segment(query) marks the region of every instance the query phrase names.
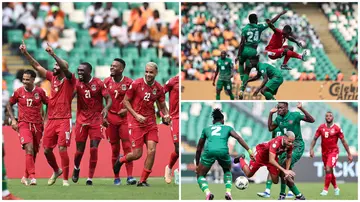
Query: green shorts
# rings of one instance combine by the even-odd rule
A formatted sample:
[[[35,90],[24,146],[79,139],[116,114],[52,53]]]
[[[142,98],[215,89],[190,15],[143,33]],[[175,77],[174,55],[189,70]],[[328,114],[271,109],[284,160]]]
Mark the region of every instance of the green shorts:
[[[292,154],[292,158],[290,168],[292,169],[295,163],[299,161],[302,156],[304,152],[304,148],[305,148],[304,146],[300,146],[298,147],[294,147]],[[287,154],[286,153],[282,153],[279,157],[279,161],[278,161],[280,165],[284,165],[287,157]]]
[[[224,86],[224,90],[231,91],[232,91],[232,82],[230,81],[218,80],[216,85],[216,89],[218,89],[222,90]]]
[[[274,96],[275,94],[276,96],[278,89],[283,82],[283,78],[281,77],[275,77],[271,79],[269,79],[269,80],[266,84],[265,86],[271,90]]]
[[[215,162],[217,160],[221,167],[226,168],[231,168],[231,158],[228,152],[222,152],[216,151],[214,152],[204,151],[201,156],[200,161],[200,163],[204,165],[206,167],[211,168],[211,167]]]
[[[258,54],[257,55],[257,50],[255,48],[247,46],[245,46],[241,56],[240,55],[239,60],[240,64],[243,64],[245,61],[246,63],[245,67],[247,68],[251,68],[251,65],[249,61],[247,60],[250,58],[256,57]],[[240,68],[239,69],[239,73],[241,74],[242,72]],[[250,69],[249,70],[250,72]]]

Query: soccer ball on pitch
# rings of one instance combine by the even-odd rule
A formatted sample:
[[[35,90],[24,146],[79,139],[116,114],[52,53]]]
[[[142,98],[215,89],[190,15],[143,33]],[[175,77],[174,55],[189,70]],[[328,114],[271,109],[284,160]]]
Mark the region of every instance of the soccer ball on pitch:
[[[249,183],[248,179],[244,176],[242,176],[238,177],[235,181],[235,185],[238,189],[243,190],[247,188],[249,184]]]

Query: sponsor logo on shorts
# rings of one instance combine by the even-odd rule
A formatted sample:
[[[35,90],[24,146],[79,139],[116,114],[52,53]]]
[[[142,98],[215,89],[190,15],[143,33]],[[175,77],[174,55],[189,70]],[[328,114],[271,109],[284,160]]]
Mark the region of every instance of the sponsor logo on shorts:
[[[39,99],[39,94],[37,93],[35,93],[34,96],[35,99]]]
[[[91,90],[94,91],[96,91],[96,85],[94,84],[91,85]]]

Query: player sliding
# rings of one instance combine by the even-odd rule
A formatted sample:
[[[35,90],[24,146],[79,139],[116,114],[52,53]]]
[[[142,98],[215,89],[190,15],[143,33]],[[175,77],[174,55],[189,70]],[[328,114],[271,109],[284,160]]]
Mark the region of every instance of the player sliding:
[[[48,104],[48,98],[45,92],[42,88],[35,86],[34,82],[36,77],[36,73],[32,70],[25,70],[22,77],[23,86],[17,89],[10,98],[7,104],[7,109],[9,113],[11,120],[11,125],[14,130],[18,133],[19,140],[23,150],[25,150],[25,159],[26,167],[25,174],[21,181],[24,185],[35,185],[37,184],[35,176],[35,164],[36,156],[39,150],[43,129],[43,118],[41,113],[43,104]],[[12,110],[12,106],[17,103],[18,105],[18,122],[15,118],[14,114]]]
[[[77,69],[79,81],[76,85],[77,101],[77,110],[75,131],[76,151],[74,159],[74,168],[72,178],[73,183],[77,183],[79,178],[81,160],[85,149],[87,138],[90,137],[90,150],[89,169],[88,178],[85,185],[93,185],[92,179],[94,175],[98,157],[98,147],[102,138],[102,131],[101,124],[108,125],[106,118],[108,113],[108,109],[111,107],[112,101],[107,91],[103,82],[99,79],[91,76],[92,68],[91,64],[85,62],[81,62]],[[103,108],[103,98],[107,100],[107,105]]]
[[[195,156],[197,168],[196,166],[197,181],[200,188],[206,195],[206,200],[214,200],[214,195],[210,191],[208,184],[206,180],[206,176],[215,161],[218,161],[223,170],[224,174],[224,181],[226,190],[225,195],[225,200],[232,200],[231,191],[232,183],[231,162],[231,158],[229,152],[228,143],[228,139],[230,136],[236,139],[242,147],[246,149],[252,159],[254,158],[251,150],[243,139],[235,132],[233,128],[224,124],[224,116],[218,108],[213,110],[212,114],[213,120],[213,125],[210,126],[203,129],[197,146],[196,157]]]
[[[120,141],[121,139],[123,151],[125,155],[131,152],[131,144],[129,138],[128,127],[127,114],[127,110],[124,106],[122,102],[124,97],[133,80],[123,75],[123,72],[126,66],[125,61],[119,58],[115,58],[111,65],[110,70],[110,77],[105,78],[104,82],[112,100],[112,105],[110,109],[109,108],[108,119],[109,124],[106,130],[106,134],[109,141],[111,145],[112,153],[112,167],[113,167],[120,153]],[[136,179],[132,177],[133,165],[134,163],[130,162],[126,164],[127,176],[127,184],[130,185],[136,184]],[[118,173],[114,173],[114,185],[121,185],[121,180]]]
[[[314,147],[318,138],[321,137],[321,142],[322,158],[326,174],[324,184],[324,188],[320,195],[325,196],[328,194],[328,190],[330,183],[333,185],[336,196],[340,195],[340,190],[336,183],[336,178],[334,174],[333,169],[336,165],[338,159],[339,151],[338,144],[337,146],[338,139],[340,139],[348,155],[348,162],[351,163],[353,158],[350,152],[348,144],[345,139],[342,130],[338,125],[334,124],[334,118],[332,112],[326,112],[325,119],[326,123],[322,124],[319,126],[311,143],[310,150],[310,157],[313,158],[314,156]]]
[[[132,83],[127,91],[123,101],[124,105],[130,114],[128,117],[129,125],[129,133],[131,138],[133,151],[123,156],[119,156],[114,166],[114,173],[116,174],[120,172],[121,167],[124,163],[128,163],[141,158],[143,151],[143,145],[146,144],[147,148],[147,156],[146,158],[143,172],[137,186],[151,186],[147,183],[147,179],[151,172],[154,162],[156,149],[156,145],[158,142],[158,128],[156,122],[154,104],[155,102],[159,103],[160,109],[164,116],[164,122],[169,123],[170,119],[165,101],[165,96],[163,88],[155,79],[158,72],[157,64],[153,62],[146,63],[145,72],[145,76],[136,80]]]
[[[217,75],[219,74],[219,76],[218,80],[216,84],[216,100],[220,100],[220,94],[223,88],[227,93],[230,97],[231,100],[234,100],[234,96],[232,92],[232,84],[231,79],[233,76],[233,64],[231,59],[226,57],[227,55],[226,51],[222,51],[221,54],[220,58],[217,62],[217,66],[214,78],[213,79],[213,86],[215,86],[215,83]]]
[[[166,166],[165,171],[165,182],[169,184],[172,180],[171,177],[171,173],[172,169],[176,162],[179,156],[179,76],[177,75],[167,81],[164,87],[164,91],[165,93],[169,92],[169,98],[170,102],[169,103],[170,109],[169,109],[171,120],[171,134],[172,134],[175,151],[172,152],[170,157],[169,164]]]
[[[304,61],[306,60],[307,51],[305,49],[301,55],[293,51],[295,49],[291,46],[283,45],[286,39],[287,39],[297,44],[297,46],[301,47],[302,49],[302,44],[298,41],[295,38],[292,34],[292,29],[289,25],[285,25],[282,30],[279,29],[274,27],[273,22],[266,18],[266,22],[268,25],[274,32],[270,41],[268,45],[266,46],[265,51],[270,59],[274,60],[282,57],[285,56],[283,63],[280,68],[290,70],[292,69],[287,66],[287,64],[290,58],[295,58],[300,59]]]
[[[48,105],[48,120],[45,126],[43,141],[44,150],[45,156],[54,173],[52,175],[48,181],[48,185],[53,185],[58,177],[63,173],[63,186],[69,186],[68,180],[69,170],[69,157],[66,148],[70,146],[71,134],[71,105],[73,93],[76,83],[75,75],[68,70],[68,64],[54,53],[53,49],[48,45],[46,50],[56,61],[52,72],[47,70],[38,63],[27,51],[24,41],[20,47],[20,50],[35,70],[44,78],[51,82],[51,92]],[[56,146],[58,145],[61,159],[62,169],[58,167],[53,150]]]

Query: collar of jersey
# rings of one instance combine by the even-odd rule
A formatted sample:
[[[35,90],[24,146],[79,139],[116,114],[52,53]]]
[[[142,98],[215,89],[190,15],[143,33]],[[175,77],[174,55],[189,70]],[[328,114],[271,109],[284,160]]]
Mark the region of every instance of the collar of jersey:
[[[221,122],[217,122],[212,125],[222,125],[222,123]]]
[[[34,87],[31,91],[28,91],[25,87],[24,85],[24,90],[27,92],[33,92],[35,90],[36,86],[35,84]]]
[[[288,113],[284,116],[283,117],[283,118],[287,118],[290,114],[290,111],[288,111]]]
[[[154,84],[149,85],[146,81],[145,77],[143,77],[143,79],[145,83],[146,84],[150,86],[153,86],[155,83],[155,79],[153,83]]]
[[[115,83],[118,83],[122,82],[125,76],[123,74],[122,77],[120,81],[118,82],[115,81],[114,78],[113,76],[112,79]]]

